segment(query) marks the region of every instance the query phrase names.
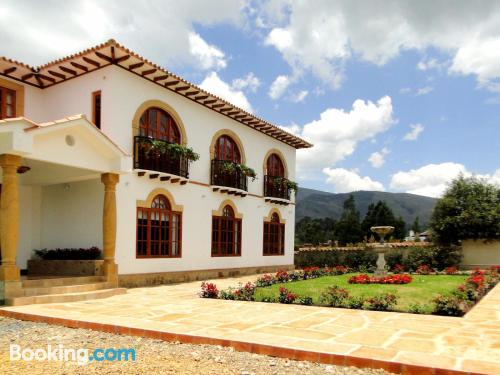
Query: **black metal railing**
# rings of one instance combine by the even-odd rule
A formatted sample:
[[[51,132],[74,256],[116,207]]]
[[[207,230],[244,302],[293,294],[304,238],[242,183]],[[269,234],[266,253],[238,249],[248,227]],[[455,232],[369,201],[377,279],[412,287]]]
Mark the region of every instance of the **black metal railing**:
[[[283,199],[290,200],[290,196],[291,190],[288,185],[289,180],[283,177],[264,175],[264,197],[271,197]]]
[[[167,150],[166,152],[160,152],[152,147],[152,141],[157,141],[157,139],[143,136],[134,136],[134,169],[143,169],[172,174],[186,178],[189,178],[189,161],[185,156],[172,153]]]
[[[247,191],[247,176],[240,171],[237,167],[237,164],[229,161],[219,160],[212,160],[211,165],[211,185],[223,186],[235,188],[242,190]]]

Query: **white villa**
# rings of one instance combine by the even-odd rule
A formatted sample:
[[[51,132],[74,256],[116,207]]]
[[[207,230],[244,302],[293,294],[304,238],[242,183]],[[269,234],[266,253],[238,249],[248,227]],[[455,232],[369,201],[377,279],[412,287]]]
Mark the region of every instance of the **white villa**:
[[[36,68],[0,56],[0,163],[1,169],[0,224],[1,263],[0,270],[0,298],[11,304],[34,303],[64,300],[64,293],[86,293],[90,290],[101,289],[112,295],[117,286],[129,286],[269,271],[293,267],[294,239],[294,181],[296,149],[311,147],[309,143],[209,93],[136,54],[113,40]],[[81,278],[70,284],[63,281],[26,280],[22,276],[34,249],[87,248],[97,246],[103,250],[101,284],[90,289],[78,288]],[[33,298],[49,295],[53,298]]]

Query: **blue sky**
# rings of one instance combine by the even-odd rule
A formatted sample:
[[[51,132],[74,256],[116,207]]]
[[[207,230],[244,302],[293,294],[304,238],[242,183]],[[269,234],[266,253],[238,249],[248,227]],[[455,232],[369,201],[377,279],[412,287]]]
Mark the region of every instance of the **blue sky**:
[[[359,190],[403,191],[439,197],[449,181],[460,173],[477,175],[500,185],[500,3],[493,1],[419,1],[315,1],[313,7],[306,1],[163,1],[95,1],[47,2],[2,0],[0,4],[0,54],[34,65],[43,63],[112,38],[195,83],[315,143],[314,149],[299,150],[297,158],[297,179],[301,186],[336,192]]]

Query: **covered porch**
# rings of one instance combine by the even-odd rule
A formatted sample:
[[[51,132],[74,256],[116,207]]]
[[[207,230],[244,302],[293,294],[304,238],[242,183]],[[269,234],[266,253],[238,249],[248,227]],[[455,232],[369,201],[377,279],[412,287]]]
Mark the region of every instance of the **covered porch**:
[[[40,293],[73,291],[65,281],[29,283],[21,279],[21,269],[25,269],[33,249],[98,246],[102,249],[103,265],[102,286],[108,288],[117,286],[118,267],[115,261],[115,253],[117,210],[115,193],[120,174],[130,172],[132,164],[131,158],[83,116],[75,116],[51,123],[37,124],[23,118],[4,120],[0,121],[0,165],[1,169],[0,218],[0,238],[1,254],[0,277],[0,304],[3,299],[10,304],[25,297],[36,295],[35,287]]]

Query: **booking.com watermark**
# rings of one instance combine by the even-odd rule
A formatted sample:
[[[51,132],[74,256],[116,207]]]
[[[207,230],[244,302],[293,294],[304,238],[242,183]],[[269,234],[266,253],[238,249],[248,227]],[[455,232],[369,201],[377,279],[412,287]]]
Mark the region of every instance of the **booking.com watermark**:
[[[48,344],[46,348],[23,348],[19,345],[15,344],[10,344],[10,361],[17,361],[21,360],[28,361],[71,361],[75,362],[79,365],[86,365],[93,362],[102,362],[106,361],[110,362],[119,361],[136,361],[136,352],[134,348],[101,348],[89,349],[81,348],[77,349],[65,347],[61,344],[55,346]]]

